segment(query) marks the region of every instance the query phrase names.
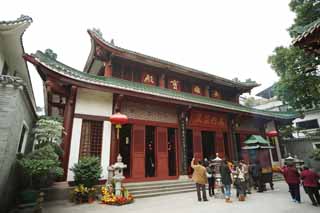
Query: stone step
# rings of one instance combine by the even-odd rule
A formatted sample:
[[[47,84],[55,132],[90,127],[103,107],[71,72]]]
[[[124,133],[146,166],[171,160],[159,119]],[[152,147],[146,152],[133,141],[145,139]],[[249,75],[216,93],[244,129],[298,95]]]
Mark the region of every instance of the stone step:
[[[160,187],[156,189],[151,189],[147,188],[139,190],[129,190],[130,193],[134,196],[142,194],[154,193],[171,192],[178,191],[182,190],[195,189],[195,185],[190,185],[186,186],[182,186],[168,187]]]
[[[172,184],[190,183],[192,183],[192,180],[190,179],[178,179],[176,180],[171,180],[155,181],[138,182],[128,183],[124,183],[125,187],[129,187],[150,186],[156,186]]]
[[[162,196],[166,195],[173,194],[185,193],[192,192],[196,191],[195,187],[188,189],[177,190],[173,191],[154,192],[144,193],[136,195],[137,196],[133,195],[135,199],[136,198],[145,198],[149,197]]]
[[[194,186],[194,183],[192,182],[185,182],[181,183],[171,183],[165,184],[149,185],[145,185],[129,186],[125,185],[126,188],[130,191],[134,191],[148,189],[153,190],[161,188],[168,188],[183,187]]]

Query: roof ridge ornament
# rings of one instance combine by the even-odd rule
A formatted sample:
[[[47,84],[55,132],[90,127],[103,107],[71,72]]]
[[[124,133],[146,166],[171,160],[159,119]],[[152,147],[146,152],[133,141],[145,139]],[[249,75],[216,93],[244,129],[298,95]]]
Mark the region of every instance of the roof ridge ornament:
[[[115,46],[114,39],[112,38],[110,42],[111,45]]]
[[[44,55],[53,60],[56,60],[57,58],[57,54],[52,51],[54,50],[50,49],[46,49]]]
[[[100,37],[101,37],[102,39],[103,35],[100,29],[98,28],[93,28],[92,31]]]

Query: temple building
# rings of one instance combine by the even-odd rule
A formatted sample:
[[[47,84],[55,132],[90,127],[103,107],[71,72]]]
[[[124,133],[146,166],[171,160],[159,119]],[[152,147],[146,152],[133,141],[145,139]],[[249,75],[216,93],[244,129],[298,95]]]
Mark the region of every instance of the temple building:
[[[116,156],[120,153],[128,167],[125,171],[126,181],[136,181],[177,179],[182,175],[191,174],[190,163],[194,155],[197,159],[214,158],[217,152],[222,157],[233,160],[248,159],[248,153],[241,149],[244,140],[253,134],[264,136],[266,131],[276,129],[279,124],[291,122],[297,115],[289,112],[274,112],[249,108],[239,104],[239,96],[258,85],[254,83],[247,84],[233,81],[194,69],[156,58],[121,48],[115,45],[113,41],[108,42],[102,38],[102,34],[97,30],[88,30],[91,40],[91,50],[85,67],[83,71],[76,70],[56,60],[58,56],[50,50],[43,52],[39,51],[35,54],[25,55],[25,59],[35,65],[45,84],[46,110],[49,115],[61,115],[64,119],[64,126],[66,133],[63,142],[64,153],[63,164],[67,181],[73,181],[73,173],[69,170],[82,156],[100,156],[103,172],[102,180],[107,178],[107,167],[116,161]],[[118,129],[110,121],[110,116],[118,112],[128,116],[128,122]],[[266,156],[265,161],[270,161],[270,156]]]

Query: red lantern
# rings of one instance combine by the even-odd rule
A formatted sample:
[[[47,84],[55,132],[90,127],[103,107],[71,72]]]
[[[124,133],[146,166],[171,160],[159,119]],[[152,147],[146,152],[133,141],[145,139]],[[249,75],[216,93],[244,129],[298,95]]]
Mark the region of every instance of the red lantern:
[[[267,131],[266,136],[271,137],[273,137],[278,136],[278,132],[275,130],[273,130],[268,132]]]
[[[126,115],[122,114],[119,112],[117,112],[117,113],[110,116],[110,121],[111,123],[116,125],[115,127],[117,130],[117,139],[119,139],[119,130],[122,126],[122,124],[126,124],[128,121],[128,117]]]

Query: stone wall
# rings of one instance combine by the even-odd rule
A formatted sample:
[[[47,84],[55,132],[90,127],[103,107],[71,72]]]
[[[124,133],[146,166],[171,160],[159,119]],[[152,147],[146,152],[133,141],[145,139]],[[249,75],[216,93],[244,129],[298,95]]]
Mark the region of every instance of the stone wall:
[[[14,202],[15,194],[17,186],[15,165],[16,155],[18,148],[22,127],[24,124],[28,130],[27,132],[30,133],[33,127],[36,117],[32,110],[30,103],[27,99],[26,93],[22,86],[16,87],[9,85],[5,86],[0,84],[0,172],[0,210],[7,209]],[[25,144],[23,148],[25,150],[33,146]],[[26,144],[29,140],[25,140]]]
[[[281,142],[285,147],[286,153],[289,154],[289,153],[293,156],[297,155],[298,158],[303,160],[308,164],[315,168],[320,172],[320,161],[316,162],[316,161],[310,159],[310,155],[313,150],[314,150],[313,145],[314,142],[320,142],[320,138],[292,138],[294,139],[289,139],[281,141]]]

